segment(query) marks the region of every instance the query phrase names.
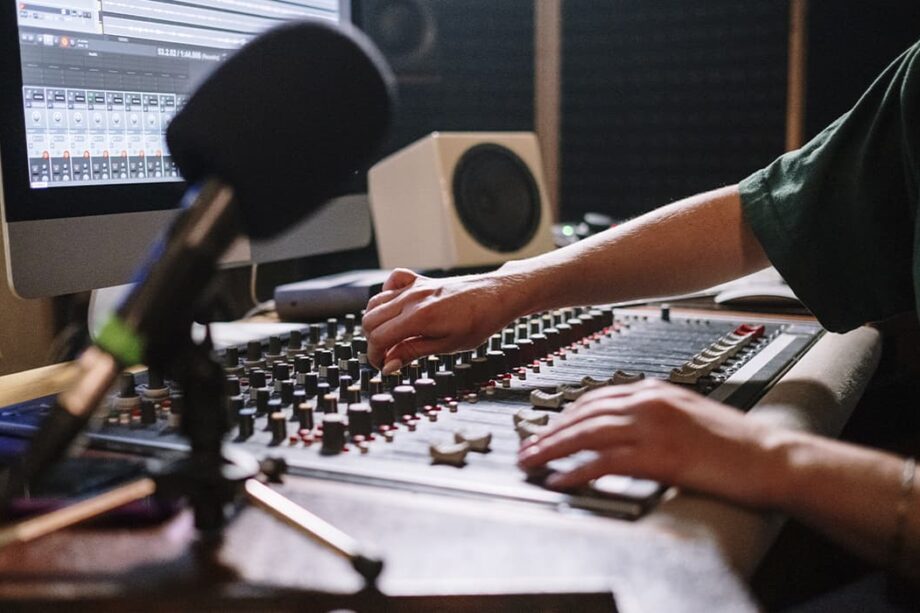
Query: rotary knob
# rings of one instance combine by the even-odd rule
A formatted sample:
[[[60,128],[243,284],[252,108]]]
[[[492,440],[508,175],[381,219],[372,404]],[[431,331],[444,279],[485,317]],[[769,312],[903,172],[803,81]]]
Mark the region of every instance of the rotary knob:
[[[285,414],[279,411],[280,412],[275,412],[270,415],[270,430],[272,434],[271,445],[278,445],[285,441],[287,434],[287,420]]]
[[[388,394],[377,394],[372,396],[370,403],[373,423],[378,426],[393,426],[395,419],[394,399],[392,395]]]
[[[323,416],[322,425],[322,446],[321,453],[324,455],[334,455],[340,453],[344,447],[346,442],[345,434],[346,430],[345,416],[335,413],[328,413]]]
[[[369,437],[372,432],[372,414],[370,406],[359,403],[350,405],[347,412],[348,416],[348,428],[352,437],[358,436]]]
[[[238,436],[239,440],[245,440],[250,438],[253,436],[255,427],[256,411],[254,408],[249,407],[241,409],[238,413]]]
[[[429,378],[421,378],[415,382],[414,387],[416,391],[417,407],[433,406],[436,404],[437,396],[436,382]]]
[[[396,416],[399,419],[406,415],[413,416],[417,413],[417,396],[415,387],[405,385],[400,385],[393,389],[392,394]]]
[[[442,399],[447,398],[457,398],[457,384],[454,372],[448,371],[441,371],[436,373],[435,374],[435,384],[437,397]]]
[[[314,426],[314,415],[313,408],[307,403],[301,403],[297,408],[296,414],[300,429],[312,430]]]

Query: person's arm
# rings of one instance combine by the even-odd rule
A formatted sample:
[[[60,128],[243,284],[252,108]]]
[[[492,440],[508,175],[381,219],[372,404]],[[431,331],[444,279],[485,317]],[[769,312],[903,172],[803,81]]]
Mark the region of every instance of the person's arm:
[[[638,384],[609,387],[586,394],[563,413],[546,432],[525,442],[518,458],[525,471],[537,468],[553,460],[586,449],[597,451],[596,459],[568,473],[556,473],[547,481],[550,488],[571,488],[608,473],[632,475],[714,495],[747,506],[780,510],[808,523],[867,558],[885,564],[896,562],[900,572],[920,577],[920,505],[915,493],[920,483],[911,483],[912,475],[905,476],[905,461],[893,455],[804,433],[778,429],[687,390],[653,380]],[[900,539],[903,544],[897,561],[891,559],[893,544]]]
[[[369,342],[369,360],[389,372],[420,356],[475,347],[514,318],[534,312],[567,306],[598,304],[696,291],[766,267],[769,262],[743,217],[738,187],[731,186],[678,201],[570,246],[529,259],[510,262],[493,273],[443,279],[429,279],[404,270],[395,271],[378,295],[370,300],[362,325]]]

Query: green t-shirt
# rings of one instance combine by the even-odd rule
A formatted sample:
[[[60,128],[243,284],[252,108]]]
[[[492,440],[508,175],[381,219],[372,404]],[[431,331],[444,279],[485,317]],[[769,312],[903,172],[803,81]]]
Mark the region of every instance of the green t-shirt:
[[[918,182],[920,175],[920,43],[916,43],[885,70],[853,108],[800,149],[789,153],[739,183],[744,214],[772,263],[827,330],[843,331],[916,308],[916,296],[920,296],[920,232],[917,227]]]

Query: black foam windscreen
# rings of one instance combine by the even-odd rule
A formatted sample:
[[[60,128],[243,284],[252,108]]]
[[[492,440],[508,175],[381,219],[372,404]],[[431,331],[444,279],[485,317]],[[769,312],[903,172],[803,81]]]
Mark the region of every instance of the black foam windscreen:
[[[321,21],[301,21],[284,24],[256,38],[218,67],[198,88],[167,129],[167,143],[178,167],[190,184],[212,176],[234,187],[245,230],[252,238],[266,238],[279,233],[326,201],[358,170],[368,163],[386,134],[395,98],[393,74],[371,42],[355,29]]]

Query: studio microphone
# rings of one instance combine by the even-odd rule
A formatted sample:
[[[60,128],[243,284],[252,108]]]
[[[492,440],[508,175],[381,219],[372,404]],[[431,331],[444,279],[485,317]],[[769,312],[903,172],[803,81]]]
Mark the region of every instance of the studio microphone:
[[[138,272],[135,286],[100,332],[95,343],[78,358],[76,382],[59,395],[54,406],[36,434],[17,471],[7,471],[3,498],[40,474],[66,451],[103,400],[122,368],[136,364],[161,365],[170,357],[170,341],[180,325],[189,325],[204,299],[221,257],[240,234],[261,240],[278,234],[337,194],[343,184],[369,161],[386,134],[394,101],[394,78],[375,47],[357,30],[318,20],[284,24],[256,38],[225,61],[200,86],[169,124],[166,140],[174,160],[190,187],[179,215]]]

